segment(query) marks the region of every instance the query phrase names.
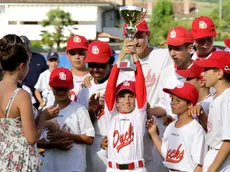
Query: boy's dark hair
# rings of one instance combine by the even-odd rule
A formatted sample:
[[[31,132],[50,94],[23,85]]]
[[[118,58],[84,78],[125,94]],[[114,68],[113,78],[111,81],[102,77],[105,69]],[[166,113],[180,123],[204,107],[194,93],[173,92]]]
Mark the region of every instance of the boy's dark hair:
[[[133,95],[134,96],[135,96],[134,93],[129,90],[125,89],[127,90],[124,90],[120,91],[117,95],[117,97],[121,97],[128,93]]]
[[[223,77],[225,81],[226,80],[228,82],[230,82],[230,74],[229,74],[225,72],[224,73]],[[220,70],[217,68],[212,69],[215,71],[216,71]]]
[[[0,39],[0,63],[3,71],[15,71],[17,67],[18,67],[20,63],[25,63],[28,61],[29,57],[26,46],[24,44],[19,36],[13,34],[11,35],[7,35]]]
[[[112,65],[114,63],[115,59],[114,55],[113,57],[112,55],[107,63],[111,64]]]

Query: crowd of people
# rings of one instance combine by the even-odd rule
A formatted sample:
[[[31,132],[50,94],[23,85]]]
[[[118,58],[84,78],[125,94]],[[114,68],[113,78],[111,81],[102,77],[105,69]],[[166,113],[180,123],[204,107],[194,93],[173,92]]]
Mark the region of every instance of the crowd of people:
[[[0,85],[0,171],[25,172],[120,172],[164,172],[168,171],[199,172],[230,172],[230,132],[229,128],[230,118],[230,52],[213,47],[216,34],[216,29],[212,20],[205,15],[193,20],[191,30],[181,26],[175,26],[169,30],[166,40],[162,45],[166,44],[168,48],[157,48],[149,44],[150,30],[145,20],[138,24],[134,39],[125,39],[120,53],[116,62],[112,49],[108,43],[100,41],[89,42],[84,36],[74,35],[67,40],[66,54],[72,66],[71,70],[59,66],[59,56],[57,52],[52,51],[48,53],[46,63],[43,57],[31,51],[31,43],[27,37],[10,34],[0,39],[0,67],[2,71]],[[137,70],[128,71],[120,69],[120,63],[129,54]],[[225,39],[225,44],[229,46],[229,39]],[[125,28],[123,35],[126,36]]]

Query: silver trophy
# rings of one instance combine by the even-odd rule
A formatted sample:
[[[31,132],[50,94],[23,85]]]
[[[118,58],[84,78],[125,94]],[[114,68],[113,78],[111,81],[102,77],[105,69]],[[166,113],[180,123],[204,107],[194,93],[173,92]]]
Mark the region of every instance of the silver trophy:
[[[140,7],[132,6],[122,6],[124,7],[120,7],[120,15],[123,20],[127,25],[126,29],[125,27],[126,33],[126,37],[129,39],[133,39],[138,30],[137,31],[136,25],[143,21],[146,15],[146,9]],[[133,61],[132,54],[127,54],[118,65],[118,67],[125,71],[134,71],[136,70],[136,66]]]

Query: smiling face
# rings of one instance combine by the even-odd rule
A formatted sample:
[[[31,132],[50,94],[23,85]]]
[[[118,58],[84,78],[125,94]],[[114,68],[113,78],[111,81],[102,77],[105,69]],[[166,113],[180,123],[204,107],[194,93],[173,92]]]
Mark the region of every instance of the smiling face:
[[[133,93],[127,90],[122,90],[124,91],[119,92],[116,99],[116,106],[119,111],[119,112],[124,113],[128,113],[132,112],[135,108],[135,97]]]
[[[168,47],[169,53],[171,57],[175,64],[176,66],[177,64],[178,69],[182,69],[187,68],[189,62],[191,62],[190,52],[191,53],[193,49],[193,48],[192,44],[184,44],[180,46],[176,46],[168,45]]]
[[[207,38],[203,38],[195,40],[195,45],[197,49],[198,56],[208,56],[211,52],[213,48],[214,38],[212,37],[205,37]]]
[[[109,75],[111,68],[111,64],[107,63],[103,64],[99,63],[88,63],[89,72],[92,76],[96,82],[99,82],[103,80]]]

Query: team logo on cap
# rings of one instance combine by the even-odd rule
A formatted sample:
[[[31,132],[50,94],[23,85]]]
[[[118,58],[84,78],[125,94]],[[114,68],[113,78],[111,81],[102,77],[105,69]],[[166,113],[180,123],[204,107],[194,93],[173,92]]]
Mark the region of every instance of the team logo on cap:
[[[66,74],[64,72],[60,72],[59,75],[59,79],[62,80],[66,80]]]
[[[173,38],[177,37],[176,36],[176,31],[174,30],[173,29],[170,33],[170,37]]]
[[[206,29],[207,27],[207,23],[203,21],[199,21],[199,28],[202,29]]]
[[[182,83],[178,85],[177,84],[177,88],[179,88],[179,89],[184,87],[184,83]]]
[[[81,41],[80,37],[76,36],[75,36],[73,40],[73,42],[78,43],[82,42]]]
[[[92,49],[92,53],[94,54],[98,54],[99,52],[99,50],[97,46],[93,46]]]
[[[130,83],[127,81],[126,80],[123,84],[123,86],[130,86]]]

